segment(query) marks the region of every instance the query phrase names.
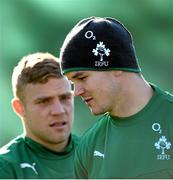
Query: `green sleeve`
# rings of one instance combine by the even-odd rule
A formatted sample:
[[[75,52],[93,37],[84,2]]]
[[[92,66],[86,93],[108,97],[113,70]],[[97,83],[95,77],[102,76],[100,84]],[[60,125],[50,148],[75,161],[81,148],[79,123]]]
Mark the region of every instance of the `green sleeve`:
[[[84,159],[85,158],[81,156],[80,153],[80,147],[78,148],[77,149],[75,153],[74,165],[75,171],[75,179],[87,179],[88,177],[86,169],[85,169],[83,164],[82,163]]]
[[[0,179],[15,179],[15,175],[12,165],[8,162],[1,159],[0,160]]]

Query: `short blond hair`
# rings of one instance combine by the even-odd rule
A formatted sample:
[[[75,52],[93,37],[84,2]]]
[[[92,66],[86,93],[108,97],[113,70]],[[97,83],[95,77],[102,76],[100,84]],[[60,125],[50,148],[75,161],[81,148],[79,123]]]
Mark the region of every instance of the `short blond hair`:
[[[12,83],[13,95],[18,98],[22,101],[24,101],[24,90],[26,85],[30,83],[32,84],[41,83],[46,83],[50,77],[55,77],[59,78],[63,77],[62,70],[61,72],[60,62],[58,58],[49,53],[45,53],[39,52],[37,53],[30,54],[26,56],[25,56],[21,59],[16,67],[14,67],[12,77]]]

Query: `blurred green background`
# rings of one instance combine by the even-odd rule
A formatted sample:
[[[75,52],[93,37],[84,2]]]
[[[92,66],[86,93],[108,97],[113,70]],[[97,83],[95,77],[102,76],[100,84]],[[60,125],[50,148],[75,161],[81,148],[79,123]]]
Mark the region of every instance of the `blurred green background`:
[[[23,56],[32,53],[40,51],[43,52],[49,52],[59,57],[59,50],[67,33],[69,32],[73,25],[83,18],[91,16],[110,16],[118,19],[124,23],[132,33],[138,58],[144,75],[147,80],[154,83],[168,91],[173,92],[173,6],[173,0],[0,0],[0,147],[22,132],[22,126],[20,120],[14,112],[11,107],[12,92],[11,87],[11,79],[12,69]],[[75,120],[73,130],[76,133],[81,134],[96,121],[100,117],[95,117],[91,115],[88,109],[80,99],[81,98],[75,98]]]

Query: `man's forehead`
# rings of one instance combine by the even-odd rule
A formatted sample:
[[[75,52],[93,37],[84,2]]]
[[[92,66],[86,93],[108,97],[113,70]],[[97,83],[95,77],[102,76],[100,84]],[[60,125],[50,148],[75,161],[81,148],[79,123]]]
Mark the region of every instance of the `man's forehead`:
[[[89,71],[73,71],[75,72],[70,72],[65,75],[69,78],[67,79],[74,79],[78,77],[79,76],[87,74]]]
[[[60,93],[67,92],[71,91],[70,85],[71,87],[70,81],[66,78],[50,78],[47,82],[41,83],[40,82],[38,83],[32,84],[34,83],[28,83],[25,87],[25,93],[28,94],[36,93],[41,94],[41,93],[46,94],[52,93],[53,92]]]

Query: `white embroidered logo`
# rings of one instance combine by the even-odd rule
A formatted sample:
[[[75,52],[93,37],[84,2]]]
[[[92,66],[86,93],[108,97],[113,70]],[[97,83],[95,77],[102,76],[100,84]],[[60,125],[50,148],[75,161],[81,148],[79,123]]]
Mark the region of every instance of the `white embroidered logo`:
[[[167,142],[167,140],[165,136],[161,136],[163,137],[159,138],[159,141],[154,144],[156,148],[157,149],[161,149],[161,154],[158,154],[157,156],[157,160],[169,160],[170,159],[170,155],[165,153],[165,149],[166,150],[170,149],[171,145],[171,143],[169,142]]]
[[[99,44],[97,44],[96,49],[93,49],[92,51],[96,57],[97,56],[100,55],[100,61],[103,61],[103,57],[104,55],[109,56],[110,54],[110,49],[108,49],[110,48],[106,49],[104,44],[102,43],[104,42],[99,42]]]
[[[162,131],[161,126],[159,123],[155,123],[152,125],[152,129],[156,132],[159,132],[161,135]]]
[[[170,149],[171,145],[171,143],[166,141],[168,140],[164,137],[166,136],[162,136],[159,140],[159,141],[155,143],[155,147],[158,149],[161,149],[162,153],[161,151],[161,154],[165,154],[165,150],[168,149],[166,150]]]
[[[171,158],[169,154],[166,154],[166,150],[170,149],[171,147],[171,143],[169,142],[167,142],[167,140],[165,136],[163,135],[159,138],[158,142],[155,142],[154,144],[155,148],[161,150],[160,154],[157,154],[157,160],[170,160],[170,158]],[[156,132],[157,133],[162,134],[162,129],[160,124],[158,123],[153,123],[152,126],[152,130]]]
[[[94,152],[94,156],[98,156],[104,158],[104,154],[100,153],[100,152],[95,150]]]
[[[96,40],[96,35],[95,37],[92,31],[88,31],[85,33],[85,37],[88,39],[91,39],[92,37],[92,40]]]
[[[34,174],[38,174],[38,173],[35,168],[36,163],[34,163],[31,165],[28,163],[21,163],[20,166],[22,168],[30,168],[36,173]]]

